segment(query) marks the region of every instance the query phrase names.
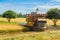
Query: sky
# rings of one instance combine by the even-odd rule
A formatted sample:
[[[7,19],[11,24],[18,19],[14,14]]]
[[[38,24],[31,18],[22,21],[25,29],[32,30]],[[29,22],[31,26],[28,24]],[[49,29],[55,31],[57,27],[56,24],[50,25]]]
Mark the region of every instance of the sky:
[[[17,13],[18,13],[22,12],[23,14],[28,13],[28,14],[35,11],[37,7],[39,10],[39,12],[47,12],[49,9],[54,8],[60,8],[60,0],[0,0],[0,14],[1,14],[8,10],[12,10],[16,12]]]

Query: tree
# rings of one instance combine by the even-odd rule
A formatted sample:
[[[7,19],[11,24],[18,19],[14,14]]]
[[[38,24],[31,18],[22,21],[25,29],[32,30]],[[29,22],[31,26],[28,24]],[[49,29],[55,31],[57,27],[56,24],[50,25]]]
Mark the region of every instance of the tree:
[[[2,16],[2,17],[7,18],[7,19],[9,23],[12,18],[16,18],[17,16],[16,12],[15,12],[11,10],[8,10],[4,12]]]
[[[18,18],[23,16],[21,12],[18,14],[17,15]]]
[[[2,17],[1,13],[0,16],[1,17]]]
[[[27,16],[27,14],[23,14],[23,17],[26,18]]]
[[[26,13],[27,14],[22,14],[21,11],[18,15],[17,13],[17,17],[20,18],[26,18],[28,14]]]
[[[55,26],[56,26],[56,22],[57,22],[59,18],[60,20],[60,10],[56,8],[54,8],[50,9],[47,13],[47,18],[52,19],[53,19],[54,25]]]

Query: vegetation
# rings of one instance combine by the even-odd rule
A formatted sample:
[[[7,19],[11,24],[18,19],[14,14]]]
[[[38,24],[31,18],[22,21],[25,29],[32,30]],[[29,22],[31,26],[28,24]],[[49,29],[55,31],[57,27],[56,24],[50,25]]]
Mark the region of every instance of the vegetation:
[[[47,24],[48,26],[47,27],[49,28],[45,31],[44,32],[26,32],[25,33],[21,31],[27,31],[27,30],[30,30],[29,29],[17,24],[20,24],[20,23],[23,24],[23,22],[26,22],[26,17],[27,17],[27,14],[24,14],[24,15],[21,12],[20,14],[16,14],[17,13],[11,10],[6,11],[3,13],[3,15],[0,15],[5,18],[0,18],[0,40],[60,40],[60,30],[59,29],[60,29],[60,26],[54,27],[55,30],[50,30],[53,29],[53,26],[50,27],[50,25],[53,25],[53,22],[54,22],[54,26],[57,24],[57,25],[60,25],[60,20],[58,21],[58,19],[60,19],[60,10],[59,9],[51,9],[47,12],[47,18],[49,18],[49,19],[47,19]],[[49,20],[49,19],[53,19],[53,22],[52,22],[52,20]],[[11,18],[16,18],[15,20]],[[16,16],[19,18],[16,18]],[[7,19],[8,19],[8,22],[7,22]],[[10,22],[9,24],[8,22]],[[50,29],[49,31],[48,29]],[[57,31],[58,28],[58,31]],[[23,17],[21,18],[21,17]],[[50,29],[50,28],[52,28]],[[18,16],[17,16],[18,15]],[[7,19],[6,18],[7,18]],[[10,22],[11,21],[11,22]],[[57,21],[58,21],[58,22]],[[21,22],[22,22],[22,23]]]
[[[1,35],[0,33],[0,40],[60,40],[60,32],[58,31],[59,32],[55,31],[49,32],[50,31],[46,32],[33,32],[21,33],[17,33],[13,34],[15,33],[5,34]]]
[[[18,19],[19,18],[23,16],[22,13],[18,13],[20,14],[17,14]]]
[[[47,18],[52,19],[53,19],[54,25],[55,26],[56,26],[56,22],[57,22],[59,18],[60,20],[60,9],[54,8],[52,9],[50,9],[47,13]]]
[[[0,15],[1,18],[3,16],[1,15]]]
[[[8,29],[9,30],[18,29],[22,30],[20,29],[24,26],[18,25],[20,24],[24,25],[22,24],[26,23],[26,18],[20,18],[12,19],[10,23],[8,23],[6,18],[0,18],[0,30],[3,30],[6,29],[4,30]],[[53,24],[52,20],[47,19],[47,24],[48,26],[52,25],[53,25]],[[60,21],[59,22],[58,20],[57,25],[60,25]],[[51,26],[51,27],[52,27],[53,26]]]
[[[22,14],[21,11],[18,15],[17,13],[17,17],[20,18],[26,18],[27,16],[27,14]]]
[[[0,21],[0,24],[20,24],[17,22],[11,22],[9,23],[5,21]]]
[[[13,10],[9,10],[5,12],[4,12],[2,16],[2,17],[7,18],[7,19],[9,23],[12,18],[16,18],[17,17],[16,12],[12,11]]]

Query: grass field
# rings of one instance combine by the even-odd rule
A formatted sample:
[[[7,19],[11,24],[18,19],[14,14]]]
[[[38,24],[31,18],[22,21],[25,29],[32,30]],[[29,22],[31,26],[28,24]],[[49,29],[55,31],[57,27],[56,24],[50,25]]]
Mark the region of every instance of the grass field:
[[[11,23],[8,23],[6,18],[0,18],[0,30],[13,30],[18,29],[22,29],[22,26],[18,25],[20,22],[25,22],[25,18],[21,18],[13,19],[12,18]]]
[[[13,30],[18,29],[22,29],[22,26],[18,25],[20,23],[26,22],[26,18],[21,18],[11,19],[11,23],[8,23],[6,18],[0,18],[0,30]],[[53,21],[52,20],[48,20],[47,18],[47,25],[53,25]],[[57,23],[57,25],[60,25],[60,19]]]
[[[17,19],[12,19],[11,22],[19,22],[17,23],[22,22],[26,22],[26,18],[15,18]],[[48,19],[47,20],[47,25],[53,25],[53,21]],[[3,21],[7,22],[7,19],[5,18],[0,18],[0,21]],[[60,25],[60,20],[58,20],[57,25]]]
[[[19,18],[13,19],[12,18],[11,23],[8,23],[6,18],[0,18],[0,32],[3,31],[4,32],[9,30],[9,32],[11,31],[14,33],[4,33],[0,33],[0,40],[60,40],[60,30],[58,31],[52,31],[54,30],[50,31],[51,30],[47,31],[49,30],[42,32],[27,32],[23,33],[25,32],[21,32],[19,31],[24,28],[23,27],[23,26],[17,24],[21,23],[26,22],[26,20],[25,22],[26,18]],[[53,24],[52,20],[48,20],[47,18],[47,25],[53,25]],[[60,25],[60,19],[57,23],[57,25]],[[16,30],[20,32],[18,32],[14,32],[12,31],[16,31]]]
[[[52,20],[47,19],[47,25],[53,25],[54,24]],[[58,20],[56,24],[59,25],[60,25],[60,20]]]
[[[48,31],[46,32],[28,32],[22,33],[18,33],[6,34],[0,34],[0,40],[60,40],[60,31],[50,31],[52,32]]]
[[[14,19],[11,19],[11,22],[27,22],[25,20],[27,19],[25,18],[18,18]],[[4,21],[7,22],[7,19],[5,18],[0,18],[0,21]]]

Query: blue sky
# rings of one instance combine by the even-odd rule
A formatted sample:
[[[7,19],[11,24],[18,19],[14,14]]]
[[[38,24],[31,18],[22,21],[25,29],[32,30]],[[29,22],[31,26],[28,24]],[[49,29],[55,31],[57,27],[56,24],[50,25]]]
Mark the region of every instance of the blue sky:
[[[0,0],[0,13],[1,15],[4,11],[8,10],[12,10],[17,12],[18,13],[22,12],[23,14],[27,13],[34,12],[36,8],[39,8],[39,12],[46,12],[51,8],[60,8],[60,0]]]

